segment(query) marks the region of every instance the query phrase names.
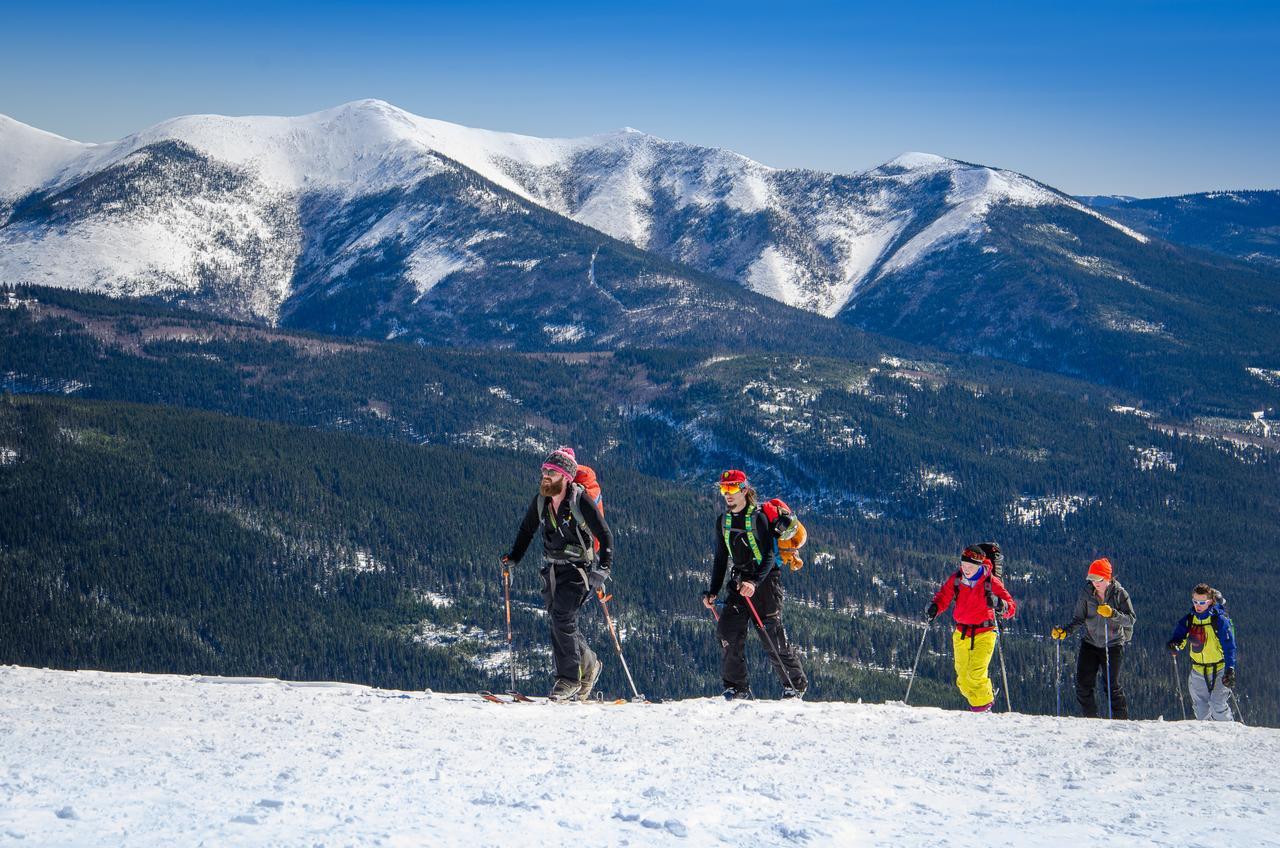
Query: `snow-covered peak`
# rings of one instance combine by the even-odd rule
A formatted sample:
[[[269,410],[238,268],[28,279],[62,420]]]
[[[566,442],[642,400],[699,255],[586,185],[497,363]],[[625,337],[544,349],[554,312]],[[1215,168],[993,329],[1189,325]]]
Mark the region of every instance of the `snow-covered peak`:
[[[907,152],[879,166],[872,172],[919,171],[936,171],[950,168],[957,165],[955,161],[934,154],[919,152]]]
[[[0,198],[18,196],[39,185],[91,146],[38,129],[0,113]]]

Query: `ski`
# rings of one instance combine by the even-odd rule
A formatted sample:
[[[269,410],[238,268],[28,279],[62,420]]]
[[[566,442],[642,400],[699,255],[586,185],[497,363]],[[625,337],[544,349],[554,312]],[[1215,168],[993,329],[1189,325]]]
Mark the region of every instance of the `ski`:
[[[515,701],[509,701],[489,691],[483,691],[476,693],[486,701],[499,704],[512,703]]]

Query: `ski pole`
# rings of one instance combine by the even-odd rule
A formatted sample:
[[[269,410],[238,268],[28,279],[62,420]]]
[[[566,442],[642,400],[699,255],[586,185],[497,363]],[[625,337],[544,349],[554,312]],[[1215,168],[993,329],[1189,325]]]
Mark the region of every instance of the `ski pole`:
[[[904,704],[909,704],[909,698],[919,660],[924,646],[929,629],[932,623],[932,619],[926,621],[925,627],[922,632],[922,636],[915,657],[909,677],[908,687],[904,696]]]
[[[789,688],[796,689],[789,672],[782,661],[779,651],[771,638],[750,598],[740,595],[747,604],[763,636],[786,680]]]
[[[1173,672],[1175,687],[1177,691],[1180,708],[1182,716],[1182,720],[1187,720],[1187,715],[1182,688],[1182,684],[1178,667],[1177,658],[1177,654],[1171,654],[1171,659],[1173,666]]]
[[[1012,712],[1010,696],[1005,664],[1002,647],[1003,635],[1000,626],[998,612],[994,617],[995,625],[995,631],[997,635],[996,647],[1000,662],[1002,681],[1006,698],[1006,712]]]
[[[1104,617],[1104,652],[1108,707],[1108,720],[1113,719],[1113,708],[1111,690],[1110,655],[1109,644],[1109,621]]]
[[[618,637],[607,606],[607,602],[612,596],[605,597],[603,589],[597,589],[596,592],[610,633],[631,689],[632,689],[635,701],[644,701],[644,697],[637,689],[624,657]]]
[[[1055,640],[1055,717],[1061,717],[1061,640]]]
[[[516,691],[516,674],[510,598],[510,567],[504,559],[503,566],[503,577],[508,645],[509,645],[511,692]]]
[[[1232,688],[1230,698],[1231,702],[1234,703],[1239,720],[1241,724],[1247,726],[1247,722],[1245,720],[1241,706],[1240,701],[1235,692]]]

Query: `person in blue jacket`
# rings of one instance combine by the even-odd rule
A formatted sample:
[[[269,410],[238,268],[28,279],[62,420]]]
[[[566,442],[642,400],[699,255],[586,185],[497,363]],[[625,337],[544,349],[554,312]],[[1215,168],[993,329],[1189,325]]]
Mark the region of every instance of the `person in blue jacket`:
[[[1184,646],[1188,648],[1192,666],[1188,681],[1195,717],[1200,720],[1233,721],[1229,700],[1235,684],[1236,645],[1233,625],[1226,613],[1223,596],[1215,589],[1201,582],[1192,590],[1192,610],[1178,622],[1167,644],[1168,649],[1175,656]]]

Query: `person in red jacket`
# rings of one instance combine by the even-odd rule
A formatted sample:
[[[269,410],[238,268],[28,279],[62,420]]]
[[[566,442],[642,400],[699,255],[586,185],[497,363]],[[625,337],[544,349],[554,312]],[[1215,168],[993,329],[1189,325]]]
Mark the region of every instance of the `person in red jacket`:
[[[955,601],[953,616],[955,623],[952,635],[957,685],[974,712],[985,712],[991,709],[995,693],[987,671],[996,647],[996,615],[1009,620],[1015,613],[1017,605],[995,572],[993,564],[980,547],[970,546],[963,551],[959,570],[946,578],[925,613],[931,622]]]

